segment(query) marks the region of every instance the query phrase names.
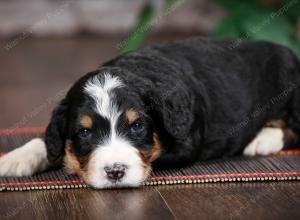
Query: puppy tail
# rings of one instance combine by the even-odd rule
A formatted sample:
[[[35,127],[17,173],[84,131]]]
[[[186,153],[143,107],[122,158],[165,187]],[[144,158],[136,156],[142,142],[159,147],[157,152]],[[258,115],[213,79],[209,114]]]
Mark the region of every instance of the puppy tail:
[[[0,158],[0,176],[29,176],[42,171],[46,170],[49,165],[47,158],[47,152],[46,145],[44,140],[40,138],[35,138],[30,141],[24,145],[6,154]]]

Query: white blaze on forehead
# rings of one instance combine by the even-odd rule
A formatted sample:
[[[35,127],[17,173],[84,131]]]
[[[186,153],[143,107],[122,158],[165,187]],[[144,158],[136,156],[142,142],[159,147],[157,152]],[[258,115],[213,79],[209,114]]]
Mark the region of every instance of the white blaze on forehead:
[[[105,73],[102,80],[98,75],[97,77],[97,75],[90,79],[87,83],[84,89],[94,100],[96,104],[96,109],[99,113],[101,115],[106,118],[111,119],[114,117],[116,117],[118,113],[116,104],[113,101],[111,95],[112,97],[112,91],[117,88],[123,87],[123,85],[121,81],[118,77],[114,77],[107,73]]]
[[[143,163],[140,157],[139,152],[130,142],[116,132],[116,122],[122,112],[118,109],[113,96],[113,90],[125,86],[118,77],[114,77],[107,73],[100,79],[96,76],[89,80],[84,88],[88,95],[94,99],[96,106],[96,111],[103,117],[107,118],[111,124],[111,133],[104,144],[98,146],[95,151],[91,155],[88,167],[88,174],[84,178],[87,183],[97,188],[115,187],[122,186],[138,186],[145,178]],[[113,184],[107,179],[107,175],[104,169],[105,166],[113,165],[115,163],[121,163],[127,166],[125,175],[119,183]]]

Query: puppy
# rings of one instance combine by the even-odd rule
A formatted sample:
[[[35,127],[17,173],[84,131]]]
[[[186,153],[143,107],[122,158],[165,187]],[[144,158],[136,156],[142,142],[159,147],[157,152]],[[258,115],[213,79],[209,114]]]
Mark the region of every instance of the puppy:
[[[95,188],[128,187],[137,187],[150,175],[151,169],[162,169],[186,166],[196,161],[238,155],[267,155],[285,148],[292,148],[300,145],[298,137],[300,133],[300,65],[295,55],[285,47],[262,41],[221,40],[202,38],[194,38],[186,40],[149,46],[116,58],[84,76],[75,83],[53,113],[52,118],[46,130],[44,139],[35,139],[2,157],[0,161],[0,176],[21,176],[30,175],[54,166],[64,166],[71,173],[77,174],[88,184]]]

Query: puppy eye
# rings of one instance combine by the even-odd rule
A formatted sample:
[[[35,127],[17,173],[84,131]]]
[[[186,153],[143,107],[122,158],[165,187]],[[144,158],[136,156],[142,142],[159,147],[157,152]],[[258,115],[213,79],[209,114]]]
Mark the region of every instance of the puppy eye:
[[[87,129],[83,129],[79,131],[78,136],[83,139],[85,139],[90,138],[92,134],[91,131],[92,130]]]
[[[131,133],[139,133],[144,130],[144,125],[140,122],[135,122],[130,125],[130,129]]]

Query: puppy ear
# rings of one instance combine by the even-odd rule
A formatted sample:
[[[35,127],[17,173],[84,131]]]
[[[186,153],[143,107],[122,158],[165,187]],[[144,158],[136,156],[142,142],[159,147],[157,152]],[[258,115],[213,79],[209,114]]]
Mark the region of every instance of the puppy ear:
[[[57,108],[55,108],[52,114],[52,117],[50,122],[46,130],[45,137],[45,141],[47,148],[47,158],[50,164],[55,166],[61,164],[65,151],[64,153],[64,148],[66,137],[66,130],[67,118],[66,117],[67,105],[64,99]]]
[[[163,89],[159,89],[153,97],[151,104],[151,108],[154,112],[152,117],[154,117],[156,122],[159,126],[159,127],[163,127],[166,132],[170,135],[174,137],[181,138],[185,138],[188,134],[191,128],[194,121],[194,99],[193,94],[190,94],[189,90],[183,85],[178,85],[178,84],[168,89],[164,87]]]

